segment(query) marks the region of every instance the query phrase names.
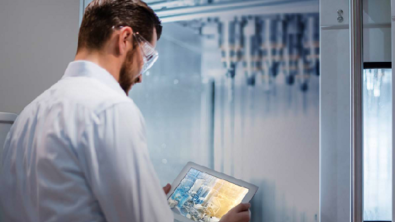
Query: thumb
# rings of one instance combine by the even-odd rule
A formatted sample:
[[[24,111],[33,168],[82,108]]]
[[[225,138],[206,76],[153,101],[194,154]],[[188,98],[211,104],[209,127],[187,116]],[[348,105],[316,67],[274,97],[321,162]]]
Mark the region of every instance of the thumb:
[[[240,212],[247,211],[251,206],[251,204],[249,203],[241,203],[232,209],[236,212]]]
[[[164,187],[163,188],[163,189],[166,195],[167,194],[169,193],[171,189],[171,185],[169,184],[168,184]]]

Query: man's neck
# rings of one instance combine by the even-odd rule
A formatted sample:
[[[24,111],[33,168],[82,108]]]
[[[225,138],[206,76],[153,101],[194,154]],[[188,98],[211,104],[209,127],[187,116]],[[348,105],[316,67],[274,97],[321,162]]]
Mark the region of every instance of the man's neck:
[[[98,65],[109,72],[116,80],[118,83],[119,81],[119,75],[121,67],[116,65],[118,63],[114,56],[113,57],[110,53],[106,55],[97,51],[80,50],[75,57],[74,61],[83,60],[88,61],[94,63]]]

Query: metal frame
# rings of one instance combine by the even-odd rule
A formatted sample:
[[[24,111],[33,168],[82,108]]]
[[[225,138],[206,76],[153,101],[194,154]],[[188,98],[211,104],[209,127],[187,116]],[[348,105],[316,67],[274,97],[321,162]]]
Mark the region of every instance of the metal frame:
[[[363,83],[363,23],[363,0],[349,0],[350,20],[350,45],[351,85],[350,103],[351,107],[351,156],[350,160],[351,166],[351,183],[350,198],[351,222],[363,222],[363,103],[363,93],[362,89]]]
[[[394,187],[395,185],[395,144],[394,140],[395,136],[395,89],[394,91],[395,84],[395,80],[394,76],[395,72],[393,68],[392,70],[392,221],[395,221],[395,191]],[[394,63],[395,61],[395,39],[394,41],[395,33],[395,4],[395,0],[391,0],[391,17],[392,15],[391,24],[392,28],[391,29],[392,49],[392,63]]]
[[[219,17],[233,15],[267,15],[283,13],[315,13],[319,12],[319,1],[315,0],[293,1],[280,1],[276,0],[268,1],[254,0],[256,1],[235,1],[220,3],[216,3],[197,6],[190,6],[155,10],[155,11],[163,23],[189,20],[212,17]],[[150,4],[151,7],[156,8],[160,8],[154,4]]]
[[[392,63],[390,62],[365,62],[363,63],[364,69],[392,69]]]
[[[248,14],[249,15],[268,15],[282,13],[315,13],[319,12],[319,0],[309,0],[297,1],[287,0],[283,1],[273,0],[268,1],[254,0],[250,0],[248,1],[232,1],[220,3],[213,3],[204,5],[177,7],[171,7],[178,2],[174,1],[167,2],[162,1],[149,4],[149,6],[153,8],[163,23],[182,21],[212,17],[219,17],[223,16]],[[80,24],[81,22],[86,4],[91,0],[80,0]]]

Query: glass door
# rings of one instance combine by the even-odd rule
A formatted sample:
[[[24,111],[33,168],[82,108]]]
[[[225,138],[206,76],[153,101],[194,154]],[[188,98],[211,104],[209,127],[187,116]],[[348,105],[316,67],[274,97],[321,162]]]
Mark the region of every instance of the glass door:
[[[364,0],[363,5],[363,59],[364,63],[362,81],[363,145],[363,217],[364,221],[391,221],[392,213],[392,140],[392,108],[393,104],[392,99],[392,91],[391,46],[391,0],[376,1]]]
[[[392,129],[392,71],[390,62],[384,63],[379,63],[365,63],[363,75],[363,115],[364,121],[363,125],[364,129],[364,142],[363,140],[364,150],[364,221],[391,221],[392,191],[391,185],[392,185]]]
[[[153,68],[143,76],[143,83],[133,87],[130,95],[145,116],[148,148],[152,162],[162,184],[171,183],[189,160],[257,185],[259,189],[251,203],[252,222],[318,222],[319,178],[319,105],[320,57],[318,0],[276,1],[243,1],[225,0],[203,1],[165,1],[161,2],[149,0],[147,2],[157,13],[163,24],[163,33],[156,47],[161,56]],[[82,4],[85,8],[91,0],[84,0]]]
[[[181,1],[147,2],[155,9],[163,23],[163,34],[156,47],[161,56],[153,68],[143,76],[143,83],[135,86],[130,94],[146,119],[148,147],[153,164],[162,184],[171,183],[189,160],[259,186],[259,189],[251,203],[252,222],[318,222],[319,204],[319,122],[320,42],[318,0],[276,1],[242,1],[226,0],[202,1]],[[84,8],[91,0],[83,0]]]

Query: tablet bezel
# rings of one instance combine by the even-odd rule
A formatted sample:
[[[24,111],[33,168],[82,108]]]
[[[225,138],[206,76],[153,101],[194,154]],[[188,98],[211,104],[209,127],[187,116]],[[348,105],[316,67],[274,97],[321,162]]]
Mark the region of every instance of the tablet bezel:
[[[170,191],[167,195],[167,202],[169,199],[173,194],[175,190],[179,185],[191,168],[193,168],[204,173],[206,173],[234,184],[245,188],[248,189],[248,192],[244,198],[243,197],[242,203],[246,203],[250,202],[253,196],[254,196],[258,189],[258,187],[254,185],[249,183],[233,177],[213,170],[203,166],[197,164],[189,161],[176,178],[172,184],[171,190]],[[194,221],[182,215],[177,213],[172,210],[174,215],[175,219],[181,222],[189,222]]]

